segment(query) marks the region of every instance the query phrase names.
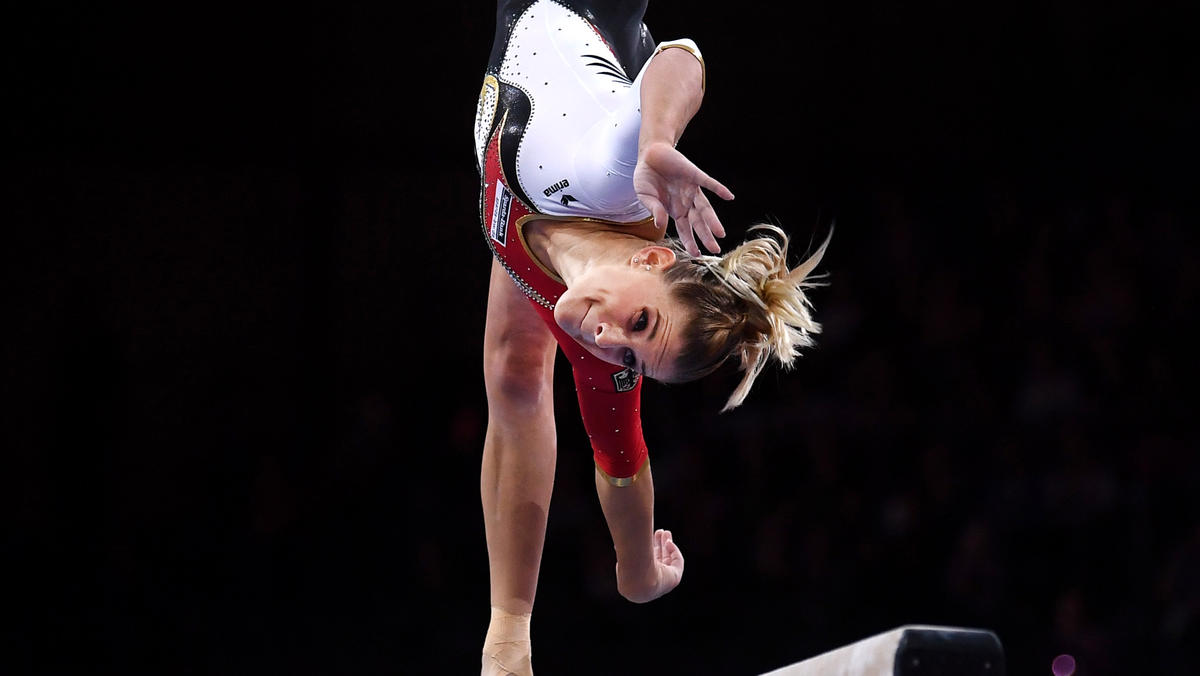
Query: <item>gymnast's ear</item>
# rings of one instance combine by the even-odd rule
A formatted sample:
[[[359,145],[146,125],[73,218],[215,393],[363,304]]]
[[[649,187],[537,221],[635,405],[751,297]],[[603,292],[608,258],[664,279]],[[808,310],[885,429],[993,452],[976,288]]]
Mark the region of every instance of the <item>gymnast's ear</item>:
[[[659,270],[664,270],[672,266],[677,260],[675,252],[668,247],[657,245],[648,245],[635,252],[630,260],[630,264],[636,266],[643,266],[648,265]]]

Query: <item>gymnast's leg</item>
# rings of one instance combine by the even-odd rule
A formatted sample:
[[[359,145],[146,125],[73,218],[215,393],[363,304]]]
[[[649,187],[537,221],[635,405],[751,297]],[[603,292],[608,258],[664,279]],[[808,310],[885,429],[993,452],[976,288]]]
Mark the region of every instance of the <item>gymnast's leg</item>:
[[[489,415],[482,462],[481,491],[489,563],[492,616],[483,650],[483,674],[531,674],[529,623],[538,578],[556,462],[556,443],[553,407],[553,368],[557,345],[551,333],[499,264],[493,261],[484,340],[484,373]]]

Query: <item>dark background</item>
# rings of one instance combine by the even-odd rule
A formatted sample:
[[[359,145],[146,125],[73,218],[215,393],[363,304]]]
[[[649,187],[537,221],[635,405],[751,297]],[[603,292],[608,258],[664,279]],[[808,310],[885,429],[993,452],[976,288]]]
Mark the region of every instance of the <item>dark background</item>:
[[[756,674],[908,622],[989,627],[1005,642],[1011,674],[1046,674],[1055,654],[1075,654],[1081,675],[1190,672],[1200,663],[1200,471],[1193,430],[1194,344],[1183,328],[1197,301],[1194,205],[1195,75],[1186,64],[1193,30],[1180,2],[750,3],[720,6],[653,0],[646,20],[658,39],[693,36],[709,61],[707,103],[680,146],[739,196],[720,211],[736,242],[749,224],[769,218],[793,233],[799,251],[837,225],[825,265],[831,285],[812,294],[827,332],[791,374],[766,374],[741,410],[717,414],[734,381],[728,373],[688,386],[648,385],[643,396],[662,526],[672,529],[688,560],[683,585],[649,606],[627,604],[614,591],[611,546],[592,490],[591,460],[561,363],[558,479],[533,626],[538,674]],[[28,9],[6,21],[5,333],[3,502],[6,623],[0,650],[15,674],[475,674],[488,614],[487,566],[478,495],[478,466],[486,413],[479,365],[489,256],[480,239],[471,126],[494,23],[491,4],[458,0],[414,6],[396,2],[57,4]]]

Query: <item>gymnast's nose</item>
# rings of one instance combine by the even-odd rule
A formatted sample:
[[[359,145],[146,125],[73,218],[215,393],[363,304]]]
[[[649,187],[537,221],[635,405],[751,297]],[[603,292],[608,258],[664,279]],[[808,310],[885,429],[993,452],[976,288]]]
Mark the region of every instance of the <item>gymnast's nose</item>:
[[[620,347],[625,345],[625,338],[624,334],[618,326],[605,322],[601,322],[596,325],[594,340],[595,344],[599,347]]]

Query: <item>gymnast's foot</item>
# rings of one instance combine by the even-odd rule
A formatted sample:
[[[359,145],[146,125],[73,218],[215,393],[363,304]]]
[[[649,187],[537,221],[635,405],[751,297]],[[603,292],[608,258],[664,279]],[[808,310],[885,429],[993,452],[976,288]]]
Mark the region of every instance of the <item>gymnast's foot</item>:
[[[491,618],[483,650],[481,676],[532,676],[530,631],[530,614],[519,615],[511,614],[493,607]]]
[[[675,588],[680,583],[684,569],[684,558],[679,548],[673,541],[670,531],[660,529],[653,534],[653,559],[651,568],[641,571],[624,571],[618,561],[617,568],[617,578],[618,590],[626,599],[635,603],[645,603],[661,597]]]
[[[532,671],[530,657],[528,652],[518,656],[514,651],[514,657],[505,657],[508,651],[501,651],[499,655],[490,655],[485,653],[482,658],[481,676],[532,676]]]

